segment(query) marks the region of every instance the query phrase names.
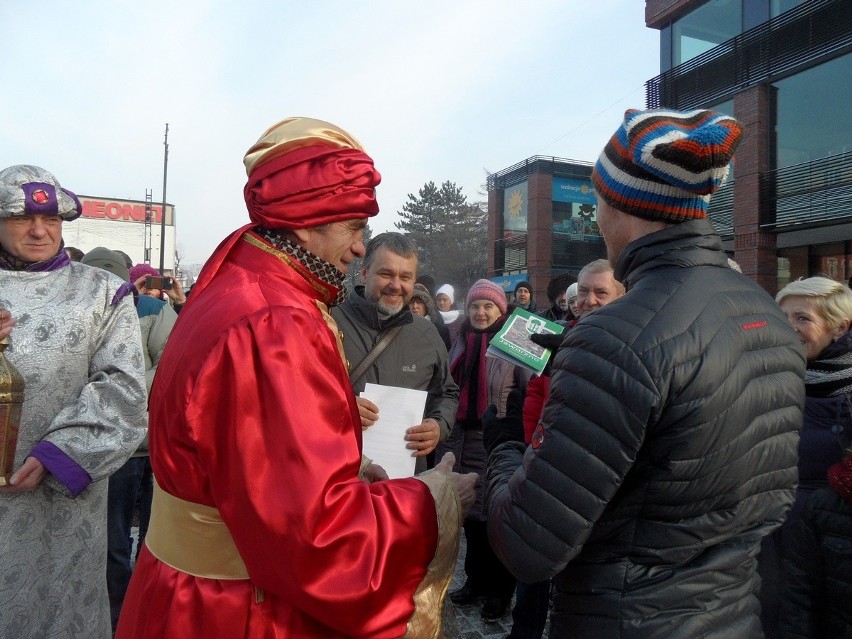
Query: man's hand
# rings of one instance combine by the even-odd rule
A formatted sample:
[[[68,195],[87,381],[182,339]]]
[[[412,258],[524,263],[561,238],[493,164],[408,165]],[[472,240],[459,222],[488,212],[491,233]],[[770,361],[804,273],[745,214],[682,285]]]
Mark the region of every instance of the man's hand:
[[[364,470],[362,474],[362,480],[370,484],[389,479],[388,475],[384,468],[374,463],[370,463]]]
[[[524,442],[524,434],[522,414],[524,397],[520,390],[514,389],[507,396],[506,413],[503,418],[497,417],[497,407],[493,404],[489,405],[482,417],[483,431],[483,443],[489,455],[498,445],[510,441]]]
[[[0,308],[0,339],[3,339],[9,336],[16,322],[11,316],[10,312],[4,308]]]
[[[365,398],[360,397],[356,397],[356,401],[359,411],[363,431],[364,430],[371,426],[378,420],[379,414],[379,408],[376,404]]]
[[[440,425],[434,418],[425,418],[421,424],[409,428],[406,432],[405,440],[408,441],[407,448],[415,451],[414,456],[419,457],[425,456],[432,452],[437,446],[440,438]]]
[[[47,472],[42,463],[34,457],[27,457],[23,465],[12,475],[8,486],[0,487],[0,492],[27,492],[35,490],[39,485],[47,474]]]
[[[476,500],[476,485],[479,480],[479,475],[475,473],[460,474],[452,471],[455,461],[455,457],[453,453],[446,453],[438,464],[435,466],[434,471],[447,475],[454,485],[458,493],[463,513],[465,517]]]

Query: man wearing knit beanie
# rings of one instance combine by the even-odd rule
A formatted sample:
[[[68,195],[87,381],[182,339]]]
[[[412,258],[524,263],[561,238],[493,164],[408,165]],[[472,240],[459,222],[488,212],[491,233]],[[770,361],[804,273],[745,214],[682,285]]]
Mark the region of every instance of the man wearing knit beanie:
[[[537,312],[537,305],[533,299],[533,291],[532,286],[528,281],[522,280],[517,283],[514,290],[514,299],[516,306],[531,312]]]
[[[552,577],[558,604],[551,613],[551,636],[630,638],[720,636],[743,639],[761,636],[756,570],[760,539],[783,522],[795,492],[798,430],[802,419],[804,360],[801,344],[768,294],[748,278],[730,268],[720,240],[707,216],[709,199],[727,177],[742,131],[736,119],[712,111],[628,111],[595,165],[592,177],[598,201],[597,220],[618,280],[626,286],[625,295],[583,316],[565,338],[553,361],[550,395],[528,451],[522,443],[505,442],[491,450],[488,478],[489,535],[496,552],[520,581],[537,582]]]
[[[344,129],[320,120],[299,117],[282,120],[265,131],[243,158],[248,180],[243,192],[249,221],[223,241],[205,265],[160,360],[150,399],[150,454],[156,480],[151,523],[128,590],[116,635],[120,639],[283,637],[364,637],[441,636],[441,604],[453,575],[461,522],[475,495],[476,476],[452,473],[452,455],[418,478],[387,480],[386,472],[362,457],[361,425],[339,330],[328,310],[345,299],[344,277],[351,261],[364,256],[363,228],[378,211],[375,190],[381,177],[361,144]]]

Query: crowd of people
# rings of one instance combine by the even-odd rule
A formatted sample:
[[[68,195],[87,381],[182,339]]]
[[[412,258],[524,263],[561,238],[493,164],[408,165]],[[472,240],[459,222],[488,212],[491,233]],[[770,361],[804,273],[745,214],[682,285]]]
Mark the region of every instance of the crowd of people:
[[[0,487],[0,637],[160,639],[176,637],[458,637],[455,608],[476,606],[486,622],[512,615],[511,639],[569,638],[852,637],[852,289],[820,274],[788,283],[773,298],[733,266],[707,216],[708,201],[728,177],[742,131],[736,119],[710,111],[628,111],[593,168],[598,220],[608,256],[550,279],[545,308],[526,279],[507,290],[487,277],[471,283],[442,283],[419,271],[418,246],[404,233],[380,233],[364,245],[362,231],[379,210],[375,190],[382,177],[359,141],[341,127],[311,118],[288,118],[267,129],[245,154],[247,223],[226,238],[205,265],[188,297],[178,281],[164,290],[157,270],[104,246],[85,253],[63,245],[62,228],[82,214],[79,199],[43,168],[20,164],[0,171],[0,339],[8,342],[4,355],[26,380],[13,472]],[[413,458],[413,474],[390,479],[382,464],[364,455],[363,438],[385,427],[395,408],[367,395],[376,386],[423,393],[423,417],[404,422],[397,446]],[[562,333],[530,336],[553,355],[541,374],[488,352],[490,343],[517,308],[560,324]],[[465,535],[464,584],[449,593]],[[345,273],[361,257],[360,286],[346,290]],[[134,556],[131,527],[139,525]]]

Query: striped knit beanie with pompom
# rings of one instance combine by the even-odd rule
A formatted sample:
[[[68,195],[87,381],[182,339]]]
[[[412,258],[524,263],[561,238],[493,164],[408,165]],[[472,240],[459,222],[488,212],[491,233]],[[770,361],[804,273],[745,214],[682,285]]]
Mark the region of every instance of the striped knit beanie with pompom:
[[[706,110],[683,112],[671,110],[628,110],[621,125],[603,150],[594,168],[592,179],[597,196],[617,210],[646,219],[675,223],[706,218],[710,196],[723,184],[729,173],[733,155],[742,138],[742,127],[733,117]]]

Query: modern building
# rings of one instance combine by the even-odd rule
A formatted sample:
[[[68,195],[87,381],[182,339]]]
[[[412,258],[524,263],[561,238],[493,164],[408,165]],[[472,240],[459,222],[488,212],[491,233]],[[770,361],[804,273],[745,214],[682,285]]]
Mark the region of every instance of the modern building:
[[[65,245],[77,247],[85,253],[99,246],[128,253],[134,264],[145,262],[159,269],[162,223],[162,204],[153,204],[153,202],[78,195],[83,207],[83,214],[77,220],[63,224],[63,237]],[[174,205],[167,204],[165,220],[164,275],[174,275],[176,267],[176,234]]]
[[[745,136],[735,158],[734,179],[711,200],[710,215],[726,246],[745,272],[772,294],[792,279],[823,273],[842,282],[852,277],[852,53],[852,2],[847,0],[646,0],[646,25],[660,31],[661,75],[647,82],[647,106],[686,109],[711,107],[734,116],[745,126]]]
[[[745,136],[737,152],[732,179],[711,199],[710,215],[729,255],[739,263],[743,271],[772,294],[793,279],[821,274],[846,282],[852,273],[852,0],[646,0],[646,26],[660,30],[660,75],[646,82],[646,106],[683,109],[712,108],[734,116],[744,125]],[[529,279],[540,299],[551,275],[576,268],[605,253],[594,222],[594,199],[570,201],[570,215],[560,218],[564,201],[558,198],[557,181],[564,179],[588,182],[591,165],[553,158],[534,157],[489,177],[489,264],[493,279],[512,289],[517,279]],[[581,234],[573,232],[581,224],[576,215],[583,217]],[[563,221],[571,220],[571,230],[565,229]]]
[[[488,176],[488,266],[492,281],[499,283],[508,292],[512,292],[518,280],[528,280],[534,288],[534,297],[543,308],[548,306],[545,293],[550,278],[564,272],[577,273],[588,262],[607,255],[596,221],[596,204],[590,179],[592,163],[550,157],[534,156],[513,166]]]

